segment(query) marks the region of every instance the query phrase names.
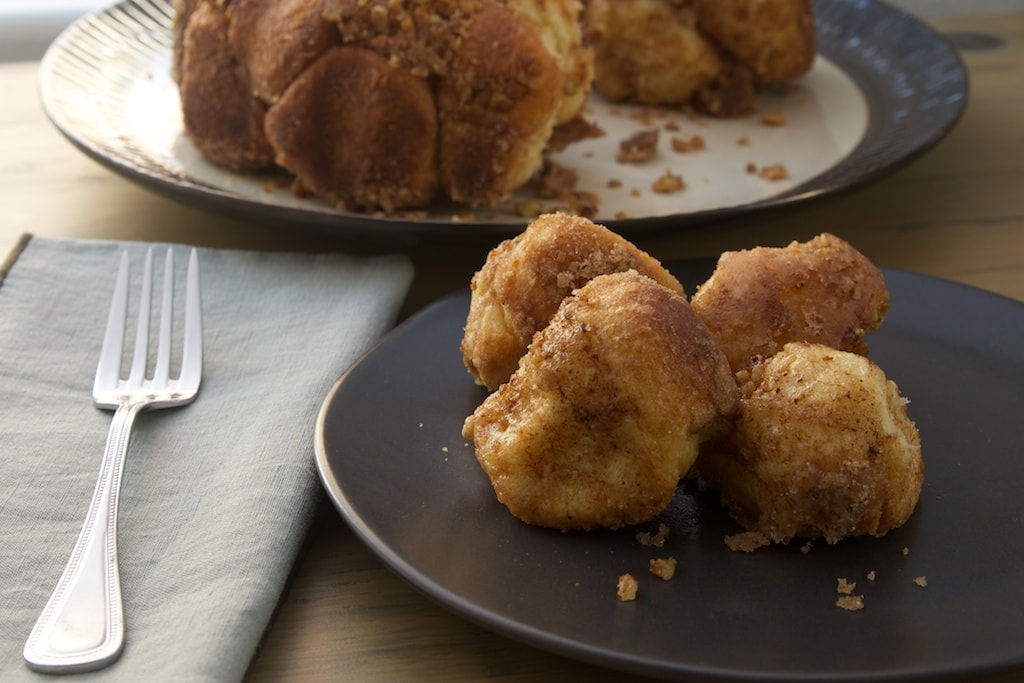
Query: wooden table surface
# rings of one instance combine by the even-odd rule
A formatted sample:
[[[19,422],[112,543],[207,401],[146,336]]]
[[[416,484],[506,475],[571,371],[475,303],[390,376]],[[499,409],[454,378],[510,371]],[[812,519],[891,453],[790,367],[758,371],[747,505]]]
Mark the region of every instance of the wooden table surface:
[[[879,265],[942,276],[1024,301],[1024,14],[933,18],[930,22],[960,45],[972,79],[968,112],[950,136],[926,154],[887,177],[842,194],[783,209],[634,240],[660,260],[714,256],[724,250],[783,244],[828,230],[848,240]],[[561,681],[569,677],[592,681],[638,680],[531,648],[472,625],[422,596],[379,563],[324,502],[248,677],[251,682],[286,680],[419,681]],[[44,117],[36,94],[37,63],[0,64],[0,208],[0,253],[6,253],[23,231],[50,236],[173,241],[208,246],[279,250],[368,250],[327,234],[254,223],[181,205],[149,192],[94,163],[69,144]],[[455,243],[422,246],[410,252],[418,270],[404,313],[408,314],[449,291],[465,287],[495,242],[469,239]],[[1014,681],[1024,673],[985,680]]]

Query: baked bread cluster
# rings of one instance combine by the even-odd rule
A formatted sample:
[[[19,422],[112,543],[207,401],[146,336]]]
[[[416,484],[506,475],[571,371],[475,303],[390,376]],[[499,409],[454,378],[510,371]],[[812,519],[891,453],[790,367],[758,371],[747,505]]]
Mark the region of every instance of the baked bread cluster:
[[[175,0],[174,75],[178,81],[186,134],[207,160],[234,170],[248,171],[280,166],[292,174],[304,190],[350,210],[396,210],[427,206],[442,196],[472,207],[491,206],[506,198],[541,167],[543,152],[555,128],[579,116],[592,83],[592,54],[582,43],[579,0]]]
[[[688,300],[680,283],[652,257],[588,219],[557,214],[540,217],[520,235],[495,248],[474,278],[462,349],[465,366],[490,392],[462,427],[502,504],[526,523],[563,530],[615,528],[651,520],[669,504],[681,479],[696,475],[717,490],[735,520],[767,542],[785,543],[794,538],[823,538],[830,542],[857,535],[882,535],[904,523],[917,505],[923,479],[920,437],[898,388],[868,356],[864,336],[882,323],[889,301],[882,273],[848,243],[827,233],[802,243],[723,254],[713,275]]]
[[[472,291],[470,309],[461,348],[464,361],[478,383],[493,391],[509,379],[536,333],[546,327],[564,299],[575,290],[600,275],[633,270],[652,279],[680,296],[684,294],[682,286],[658,261],[619,235],[589,220],[560,213],[540,215],[522,234],[503,242],[490,252],[483,267],[473,276],[470,286]]]
[[[690,105],[702,113],[722,117],[733,117],[755,112],[758,90],[797,78],[809,70],[817,53],[812,0],[588,0],[584,17],[585,39],[595,50],[595,86],[607,99],[655,105]]]
[[[491,479],[498,498],[523,522],[564,530],[621,527],[651,519],[669,504],[679,483],[696,462],[700,442],[724,432],[737,406],[737,389],[726,362],[710,334],[681,296],[633,270],[595,277],[565,299],[548,325],[537,335],[510,380],[491,394],[465,423],[464,434],[474,442],[478,460]]]
[[[594,132],[580,119],[593,85],[609,99],[642,104],[693,105],[714,116],[735,116],[753,111],[757,89],[799,76],[809,68],[816,49],[810,0],[585,0],[527,0],[175,0],[173,75],[179,87],[185,134],[208,161],[239,172],[283,168],[294,178],[297,192],[318,196],[345,210],[393,214],[450,201],[475,209],[498,205],[542,170],[545,153]]]

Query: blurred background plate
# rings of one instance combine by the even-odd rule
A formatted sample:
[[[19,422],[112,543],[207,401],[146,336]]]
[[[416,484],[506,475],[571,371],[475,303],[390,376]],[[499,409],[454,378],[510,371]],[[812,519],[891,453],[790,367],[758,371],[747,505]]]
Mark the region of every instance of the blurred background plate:
[[[729,121],[702,119],[698,123],[675,111],[655,121],[660,127],[672,121],[679,137],[702,136],[708,150],[684,155],[668,151],[664,132],[661,153],[646,165],[628,167],[613,161],[619,140],[642,127],[640,108],[609,105],[592,96],[587,115],[609,133],[605,137],[577,144],[553,158],[580,174],[578,189],[594,192],[601,199],[597,220],[625,234],[680,226],[815,198],[871,181],[923,153],[948,134],[963,114],[969,94],[965,67],[951,44],[913,16],[875,0],[818,0],[814,3],[820,53],[810,73],[791,91],[763,93],[761,111],[782,111],[787,125],[767,127],[755,117]],[[169,0],[127,0],[80,18],[55,40],[40,65],[40,94],[44,110],[59,130],[90,157],[148,188],[182,202],[259,219],[285,222],[381,240],[394,236],[457,236],[465,233],[507,235],[526,225],[516,206],[537,200],[529,185],[504,207],[478,213],[447,205],[413,217],[385,217],[339,211],[316,199],[295,197],[272,176],[252,176],[225,171],[203,160],[183,134],[177,89],[170,75],[173,10]],[[666,171],[683,177],[688,189],[671,195],[654,194],[649,185]],[[769,182],[746,171],[747,165],[785,165],[789,178]],[[543,211],[563,208],[557,203],[539,202]],[[622,185],[609,189],[609,179]]]

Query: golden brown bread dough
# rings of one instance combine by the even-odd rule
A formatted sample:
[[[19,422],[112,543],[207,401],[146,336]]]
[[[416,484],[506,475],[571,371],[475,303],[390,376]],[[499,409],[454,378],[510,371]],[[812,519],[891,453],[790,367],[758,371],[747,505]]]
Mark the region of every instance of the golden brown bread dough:
[[[748,250],[722,253],[712,276],[694,294],[690,303],[715,336],[735,370],[741,369],[760,357],[770,357],[790,341],[818,342],[845,351],[866,353],[865,334],[881,325],[888,307],[888,294],[882,273],[866,257],[845,241],[825,232],[806,242],[794,242],[783,248],[759,247]]]
[[[266,105],[251,96],[245,70],[235,59],[227,43],[229,21],[225,11],[215,4],[203,2],[188,14],[189,21],[181,26],[180,68],[181,76],[179,87],[181,92],[183,121],[191,139],[201,153],[212,162],[239,171],[259,170],[273,164],[273,152],[265,137],[263,130]]]
[[[592,78],[592,54],[582,43],[579,0],[238,0],[176,0],[174,72],[179,81],[187,135],[209,160],[238,169],[253,169],[275,162],[294,174],[301,187],[347,209],[395,211],[425,207],[442,194],[473,207],[491,206],[504,200],[541,168],[543,152],[555,128],[580,116]],[[190,33],[202,36],[201,50],[186,48]],[[264,135],[261,124],[264,110],[269,123]],[[220,22],[209,27],[211,14]]]
[[[817,49],[811,0],[588,0],[584,14],[584,38],[595,50],[595,88],[610,100],[669,106],[691,104],[705,114],[722,117],[733,117],[755,112],[758,88],[797,78],[810,70]]]
[[[510,195],[513,190],[524,184],[542,165],[542,154],[554,129],[562,95],[562,73],[532,26],[507,7],[493,5],[480,11],[469,24],[459,50],[454,57],[446,79],[439,86],[437,96],[438,115],[441,122],[440,161],[441,181],[452,199],[472,205],[494,205]]]
[[[519,235],[503,242],[490,252],[484,265],[473,277],[471,284],[471,301],[461,348],[465,364],[478,383],[493,391],[511,376],[534,335],[546,325],[566,296],[598,275],[634,269],[682,296],[683,289],[679,282],[653,258],[620,236],[586,218],[555,213],[539,216]]]
[[[907,415],[905,398],[877,365],[865,357],[819,345],[795,341],[767,360],[739,373],[741,412],[731,436],[702,452],[698,464],[699,475],[718,491],[734,518],[749,531],[762,532],[769,540],[784,543],[796,537],[823,538],[832,543],[849,536],[882,535],[904,523],[915,509],[921,490],[924,470],[918,431]]]
[[[584,13],[585,37],[595,48],[595,87],[611,101],[629,101],[646,104],[680,105],[688,103],[701,89],[711,84],[723,68],[723,59],[718,49],[697,27],[697,12],[691,4],[671,2],[664,0],[589,0]]]
[[[796,78],[810,69],[817,50],[812,0],[697,0],[696,5],[700,28],[714,40],[733,61],[750,69],[759,85],[776,84]]]
[[[388,208],[429,204],[437,189],[436,160],[437,119],[432,96],[426,82],[391,66],[382,56],[364,49],[350,46],[334,46],[303,71],[268,112],[265,127],[269,141],[276,152],[276,162],[299,177],[307,190],[340,204],[357,201],[358,206]],[[408,131],[416,131],[419,144],[408,145]]]
[[[492,393],[465,422],[463,434],[474,443],[477,458],[489,477],[499,500],[526,523],[564,530],[623,527],[650,519],[668,505],[680,480],[694,464],[701,441],[725,431],[737,404],[737,386],[725,359],[706,328],[681,295],[634,271],[595,277],[562,302],[549,325],[537,335],[511,380]]]
[[[324,0],[232,0],[229,44],[238,61],[246,66],[252,93],[268,105],[276,103],[289,85],[311,64],[330,47],[341,42],[337,26],[323,18]]]

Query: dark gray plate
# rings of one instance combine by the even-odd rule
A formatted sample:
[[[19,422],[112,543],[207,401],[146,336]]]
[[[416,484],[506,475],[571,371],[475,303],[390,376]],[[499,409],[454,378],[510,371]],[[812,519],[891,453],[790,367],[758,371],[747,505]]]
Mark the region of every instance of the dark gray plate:
[[[673,164],[694,163],[686,173],[691,188],[666,209],[659,194],[646,193],[643,206],[629,209],[630,219],[598,218],[621,234],[671,228],[815,198],[870,181],[925,152],[950,132],[962,115],[968,100],[968,77],[954,46],[920,21],[877,0],[815,0],[819,50],[832,80],[848,84],[857,107],[842,105],[841,110],[864,109],[855,130],[843,134],[851,140],[825,155],[825,161],[797,174],[793,169],[830,148],[821,131],[844,127],[836,111],[815,116],[812,108],[800,109],[793,97],[779,106],[795,106],[793,125],[769,132],[755,121],[747,123],[755,150],[769,148],[767,136],[789,135],[786,158],[763,158],[759,163],[784,163],[795,173],[792,182],[765,185],[742,171],[746,162],[726,159],[739,152],[734,144],[723,144],[692,160],[670,159]],[[505,235],[523,228],[525,220],[512,209],[467,218],[465,210],[440,208],[421,219],[400,219],[341,212],[316,199],[296,199],[286,190],[267,191],[267,180],[228,172],[205,163],[182,135],[176,87],[169,77],[172,15],[170,0],[127,0],[82,18],[60,36],[45,55],[40,67],[40,95],[44,110],[59,130],[88,156],[141,185],[179,201],[259,219],[323,228],[352,237],[387,241],[461,236],[466,234]],[[666,169],[658,162],[641,181],[644,188]],[[692,201],[706,191],[712,193],[708,203]],[[715,122],[729,132],[736,122]],[[725,132],[731,142],[742,134]],[[826,90],[816,96],[833,100]],[[798,125],[799,116],[811,117]]]
[[[401,325],[341,378],[324,402],[316,433],[316,463],[326,491],[350,526],[384,563],[417,588],[461,616],[510,637],[561,654],[618,669],[677,680],[737,679],[786,681],[803,678],[891,680],[929,678],[1024,667],[1024,547],[1021,543],[1024,422],[1024,304],[947,281],[892,270],[885,272],[893,303],[883,327],[869,337],[871,355],[911,400],[910,413],[921,431],[927,475],[919,506],[906,525],[882,538],[846,540],[832,547],[818,542],[805,554],[798,543],[745,554],[727,550],[722,538],[738,531],[713,494],[684,483],[669,509],[643,530],[667,522],[672,532],[663,550],[636,543],[635,531],[564,534],[531,527],[516,520],[498,501],[460,432],[463,420],[485,396],[464,369],[458,348],[468,307],[468,292],[443,299]],[[837,578],[855,581],[866,607],[853,614],[835,606]],[[711,272],[710,262],[681,262],[671,267],[690,291]],[[677,577],[665,583],[647,575],[648,559],[667,555],[678,558]],[[637,601],[623,604],[615,595],[617,577],[627,571],[642,581]],[[913,583],[918,576],[927,577],[927,588]]]

